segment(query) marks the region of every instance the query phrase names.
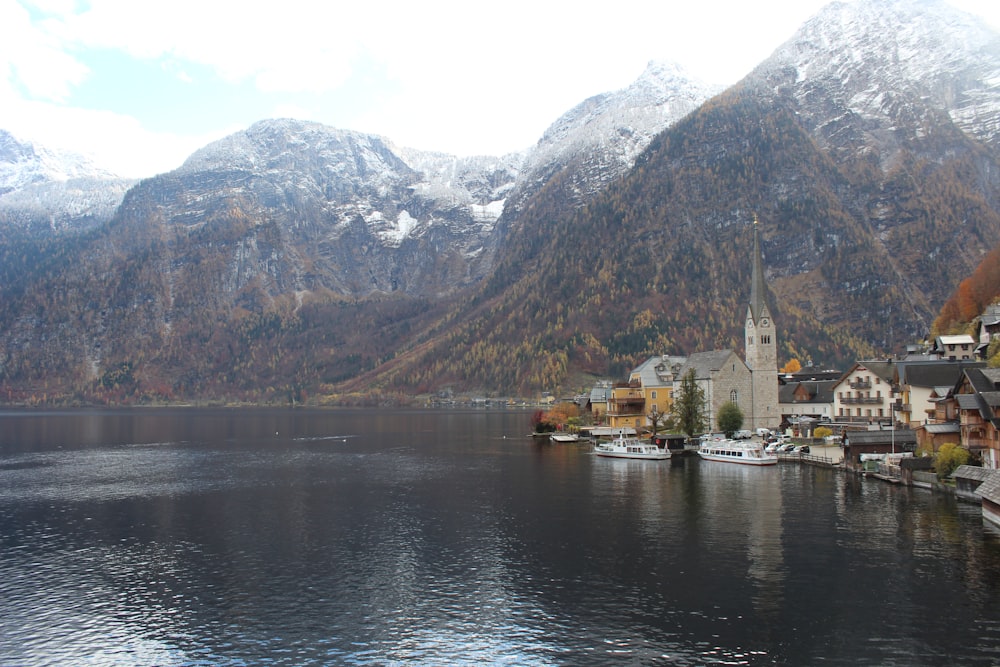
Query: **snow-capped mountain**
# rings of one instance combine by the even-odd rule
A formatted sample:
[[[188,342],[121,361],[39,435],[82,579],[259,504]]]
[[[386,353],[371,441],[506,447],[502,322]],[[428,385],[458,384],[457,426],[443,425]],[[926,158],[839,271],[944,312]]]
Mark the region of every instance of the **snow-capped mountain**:
[[[574,173],[572,179],[580,204],[632,166],[638,154],[648,146],[653,137],[697,108],[721,89],[692,77],[677,63],[653,60],[635,82],[623,89],[592,96],[564,114],[549,127],[529,154],[518,182],[513,204],[515,208],[565,166],[573,164]]]
[[[108,221],[121,202],[126,191],[136,181],[120,178],[97,165],[92,159],[75,153],[62,151],[17,138],[7,131],[0,129],[0,226],[9,225],[37,234],[80,230],[93,227]]]
[[[864,136],[872,143],[887,146],[897,140],[900,127],[924,133],[940,123],[939,113],[968,135],[994,146],[1000,145],[1000,36],[975,17],[955,9],[942,0],[865,0],[853,3],[833,3],[821,10],[749,77],[754,82],[791,97],[821,143],[834,149],[846,140]],[[892,150],[883,151],[883,168],[891,165]]]
[[[282,119],[263,121],[196,151],[177,171],[142,182],[121,212],[124,223],[143,226],[148,202],[156,202],[159,224],[192,238],[206,227],[233,225],[233,215],[250,222],[233,245],[217,247],[234,272],[222,282],[235,292],[256,280],[271,297],[292,291],[328,290],[350,297],[399,291],[416,296],[440,296],[478,280],[488,268],[494,250],[490,239],[506,193],[517,175],[518,159],[460,158],[398,149],[383,138],[302,121]]]

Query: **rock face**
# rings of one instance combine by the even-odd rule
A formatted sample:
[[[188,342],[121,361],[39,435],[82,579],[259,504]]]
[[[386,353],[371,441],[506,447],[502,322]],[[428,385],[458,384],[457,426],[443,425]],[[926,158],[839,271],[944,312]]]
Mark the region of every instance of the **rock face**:
[[[489,241],[506,192],[516,176],[519,157],[464,159],[399,150],[381,138],[293,120],[264,121],[195,152],[178,171],[142,183],[133,194],[135,206],[122,208],[125,223],[143,225],[148,202],[154,202],[160,224],[176,234],[191,235],[207,224],[228,224],[217,216],[227,210],[249,222],[244,235],[226,250],[226,262],[238,272],[225,282],[235,287],[261,276],[271,296],[302,290],[327,290],[351,298],[398,291],[415,296],[442,296],[478,281],[494,252]]]

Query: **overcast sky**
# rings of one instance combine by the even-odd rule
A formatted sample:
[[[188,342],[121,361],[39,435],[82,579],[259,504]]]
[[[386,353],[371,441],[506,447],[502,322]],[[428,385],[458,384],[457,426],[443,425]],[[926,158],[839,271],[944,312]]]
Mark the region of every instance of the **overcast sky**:
[[[385,136],[400,145],[465,155],[506,153],[530,147],[558,116],[591,95],[624,87],[637,78],[650,60],[673,60],[709,83],[734,84],[827,3],[823,0],[621,0],[605,3],[534,0],[481,3],[464,0],[241,1],[199,0],[0,0],[0,128],[52,145],[96,154],[101,162],[124,176],[147,176],[176,168],[195,149],[264,118],[293,117]],[[980,17],[1000,31],[1000,0],[948,0]]]

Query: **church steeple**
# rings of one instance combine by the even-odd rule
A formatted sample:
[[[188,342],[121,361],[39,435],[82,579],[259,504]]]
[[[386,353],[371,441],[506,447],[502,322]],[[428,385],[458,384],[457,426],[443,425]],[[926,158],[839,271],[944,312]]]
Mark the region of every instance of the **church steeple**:
[[[762,255],[760,248],[758,230],[759,224],[755,213],[753,224],[753,263],[751,289],[749,308],[749,316],[753,318],[754,322],[759,324],[761,318],[769,315],[766,298],[766,283],[764,277]]]
[[[751,373],[752,397],[752,411],[750,421],[754,428],[776,428],[780,420],[778,404],[777,341],[776,330],[766,299],[767,289],[759,237],[759,224],[755,214],[753,229],[752,275],[750,297],[747,309],[745,329],[746,351],[746,364]]]

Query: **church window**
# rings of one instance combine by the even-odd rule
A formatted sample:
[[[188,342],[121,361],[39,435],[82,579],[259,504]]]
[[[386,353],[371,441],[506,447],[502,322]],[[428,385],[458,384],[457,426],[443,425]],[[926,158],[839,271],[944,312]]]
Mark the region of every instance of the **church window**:
[[[730,394],[730,400],[733,404],[738,402],[738,394],[736,389],[733,389]]]

